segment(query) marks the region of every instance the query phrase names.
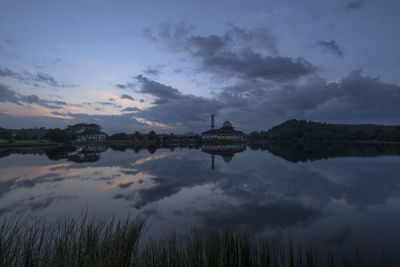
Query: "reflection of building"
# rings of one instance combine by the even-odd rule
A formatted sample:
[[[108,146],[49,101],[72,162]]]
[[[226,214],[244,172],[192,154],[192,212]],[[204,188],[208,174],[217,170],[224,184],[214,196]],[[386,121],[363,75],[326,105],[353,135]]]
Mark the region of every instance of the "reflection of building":
[[[82,142],[89,141],[105,141],[107,136],[105,133],[100,132],[98,133],[82,134],[78,135],[77,140],[78,141]]]
[[[206,140],[214,140],[212,139],[221,140],[222,140],[242,141],[246,139],[246,135],[243,132],[235,130],[234,129],[230,121],[225,121],[220,129],[215,129],[214,122],[214,116],[212,113],[211,118],[211,129],[206,131],[202,133],[202,138]]]
[[[72,161],[80,163],[87,162],[95,162],[99,160],[100,158],[100,154],[108,149],[107,148],[107,147],[103,145],[85,145],[80,148],[74,153],[70,155],[69,155],[68,159]]]
[[[235,153],[243,152],[245,150],[245,146],[243,144],[237,143],[236,144],[216,145],[205,145],[202,147],[202,151],[211,155],[211,168],[214,169],[215,167],[215,155],[220,155],[226,163],[229,163],[232,159]]]

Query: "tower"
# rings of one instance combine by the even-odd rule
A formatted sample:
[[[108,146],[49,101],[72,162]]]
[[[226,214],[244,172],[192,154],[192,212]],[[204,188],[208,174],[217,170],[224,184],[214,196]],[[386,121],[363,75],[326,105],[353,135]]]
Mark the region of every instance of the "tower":
[[[211,114],[211,129],[214,129],[215,128],[214,121],[214,114]]]

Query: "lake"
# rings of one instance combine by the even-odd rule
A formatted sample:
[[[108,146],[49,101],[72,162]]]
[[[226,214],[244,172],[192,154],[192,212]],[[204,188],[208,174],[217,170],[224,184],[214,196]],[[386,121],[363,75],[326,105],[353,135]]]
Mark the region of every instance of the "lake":
[[[347,253],[352,253],[356,247],[367,255],[383,252],[391,256],[392,262],[399,261],[398,248],[400,237],[400,144],[302,144],[274,143],[261,145],[213,145],[184,147],[94,146],[30,149],[1,149],[0,154],[0,219],[20,212],[35,218],[44,218],[51,221],[63,215],[78,216],[83,213],[101,216],[142,216],[147,218],[148,234],[155,237],[174,231],[181,235],[190,232],[194,227],[200,231],[231,228],[246,231],[250,236],[265,235],[278,240],[286,240],[290,237],[296,240],[305,242],[310,241],[322,248],[330,248]]]

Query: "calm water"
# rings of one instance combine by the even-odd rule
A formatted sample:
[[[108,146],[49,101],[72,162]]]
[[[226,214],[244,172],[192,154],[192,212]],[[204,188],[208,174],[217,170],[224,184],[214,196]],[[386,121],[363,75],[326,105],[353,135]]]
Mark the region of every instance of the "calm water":
[[[394,260],[398,259],[400,235],[400,145],[321,144],[315,145],[272,144],[262,147],[245,147],[238,145],[230,147],[165,148],[115,147],[92,146],[79,148],[16,150],[0,150],[0,219],[20,211],[32,216],[52,220],[62,215],[78,216],[86,210],[89,214],[104,215],[147,215],[150,235],[158,236],[171,231],[185,233],[195,227],[201,230],[220,228],[231,228],[244,230],[253,235],[263,234],[278,239],[286,239],[289,235],[296,240],[311,241],[315,244],[344,251],[353,251],[356,246],[366,253],[384,251]]]

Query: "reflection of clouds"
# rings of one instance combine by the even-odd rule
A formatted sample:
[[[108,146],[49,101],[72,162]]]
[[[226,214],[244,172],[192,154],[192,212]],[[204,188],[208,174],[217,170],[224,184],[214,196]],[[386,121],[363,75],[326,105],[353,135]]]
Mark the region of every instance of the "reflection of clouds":
[[[71,200],[75,198],[74,197],[68,196],[48,196],[43,198],[39,197],[30,197],[21,199],[12,204],[5,207],[0,208],[0,215],[4,214],[4,213],[20,211],[24,212],[28,210],[32,211],[33,212],[38,210],[42,210],[48,208],[51,204],[67,200]]]
[[[143,173],[136,173],[134,174],[128,175],[124,175],[125,178],[115,180],[107,184],[100,188],[100,192],[108,191],[114,189],[118,187],[122,188],[126,188],[134,183],[142,182],[149,179],[153,178],[153,176]],[[122,169],[121,172],[123,171]]]
[[[130,150],[124,152],[108,150],[102,154],[102,158],[99,162],[78,164],[71,162],[64,162],[52,164],[47,160],[24,166],[14,165],[8,161],[1,171],[7,168],[10,172],[0,178],[0,212],[12,212],[16,209],[43,210],[47,212],[67,207],[73,203],[76,209],[86,206],[105,212],[109,211],[118,213],[131,212],[147,215],[152,225],[151,230],[161,234],[166,230],[187,231],[193,226],[200,228],[238,228],[254,233],[290,233],[296,236],[315,239],[321,242],[336,245],[357,239],[355,226],[364,226],[373,218],[380,218],[382,224],[391,222],[385,220],[399,204],[388,206],[385,214],[380,213],[391,201],[399,199],[400,193],[398,175],[400,168],[399,157],[357,158],[340,158],[296,164],[274,156],[265,151],[256,151],[248,150],[237,155],[232,162],[226,165],[220,157],[215,157],[219,167],[215,170],[209,169],[209,156],[197,150],[182,150],[168,151],[160,149],[153,156],[144,150],[137,154]],[[77,196],[73,201],[67,196]]]
[[[316,210],[299,204],[294,202],[278,202],[272,203],[252,202],[248,202],[238,207],[231,207],[222,209],[218,209],[218,212],[214,211],[209,211],[202,214],[206,222],[206,226],[210,228],[218,228],[223,229],[227,227],[236,229],[240,229],[255,233],[264,231],[265,228],[284,228],[298,226],[300,224],[307,225],[313,221],[319,216],[319,212]]]
[[[31,166],[33,165],[22,166],[14,167],[16,166],[11,166],[3,168],[0,168],[0,172],[2,173],[0,180],[1,181],[18,178],[19,179],[33,179],[38,177],[39,176],[47,175],[53,171],[59,168],[63,168],[67,167],[72,166],[72,163],[65,162],[63,163],[58,163],[50,164],[43,166]]]
[[[164,158],[170,155],[170,153],[161,153],[163,154],[155,155],[151,155],[144,158],[139,159],[132,163],[133,166],[140,165],[147,163],[147,162],[156,160]]]
[[[43,209],[49,208],[52,203],[59,203],[64,200],[67,202],[71,199],[63,196],[68,195],[75,195],[82,199],[95,198],[104,199],[106,191],[115,192],[129,188],[136,190],[142,190],[154,186],[153,176],[144,173],[131,166],[131,158],[127,157],[128,153],[110,152],[114,154],[125,155],[123,159],[110,164],[110,162],[102,162],[79,164],[68,162],[49,164],[48,160],[43,161],[43,157],[35,156],[33,161],[25,166],[15,161],[7,162],[6,167],[1,168],[8,175],[2,176],[0,183],[0,197],[2,200],[0,204],[1,213],[14,212],[16,208],[21,209],[37,210],[40,206]],[[166,157],[167,154],[149,156],[147,152],[136,156],[138,162],[144,163],[152,160]],[[51,197],[44,197],[51,193]],[[26,196],[30,197],[28,200]]]
[[[265,152],[248,152],[228,165],[221,164],[220,168],[212,173],[208,169],[208,157],[200,158],[195,153],[183,151],[179,153],[180,161],[175,157],[170,157],[160,160],[157,164],[147,163],[136,168],[154,176],[155,186],[144,189],[118,194],[115,199],[124,199],[142,211],[152,209],[152,216],[164,224],[169,221],[169,227],[175,227],[183,221],[187,224],[214,228],[234,227],[253,232],[276,231],[289,231],[311,228],[326,215],[326,208],[333,204],[339,207],[344,204],[355,205],[359,207],[373,205],[376,199],[385,202],[391,197],[400,197],[400,192],[396,191],[397,182],[394,178],[398,164],[388,163],[391,167],[384,170],[379,170],[379,166],[388,159],[378,161],[374,158],[365,158],[354,161],[350,159],[322,161],[304,164],[294,164],[269,155]],[[181,197],[196,188],[204,186],[209,183],[215,183],[215,189],[222,193],[214,196],[210,191],[202,191],[201,201],[196,201],[192,199]],[[339,242],[340,238],[347,235],[340,233],[327,233],[326,238],[332,243]],[[188,205],[190,209],[181,208],[178,202],[168,206],[172,199],[179,199]],[[346,173],[346,177],[354,177],[351,179],[334,179],[341,173]],[[206,205],[205,199],[212,199],[214,205]],[[336,229],[336,227],[326,222],[325,227]],[[342,223],[340,227],[347,228],[346,224]],[[364,179],[353,178],[360,176],[361,173]],[[374,195],[371,202],[370,194]],[[376,177],[386,177],[381,180]]]

